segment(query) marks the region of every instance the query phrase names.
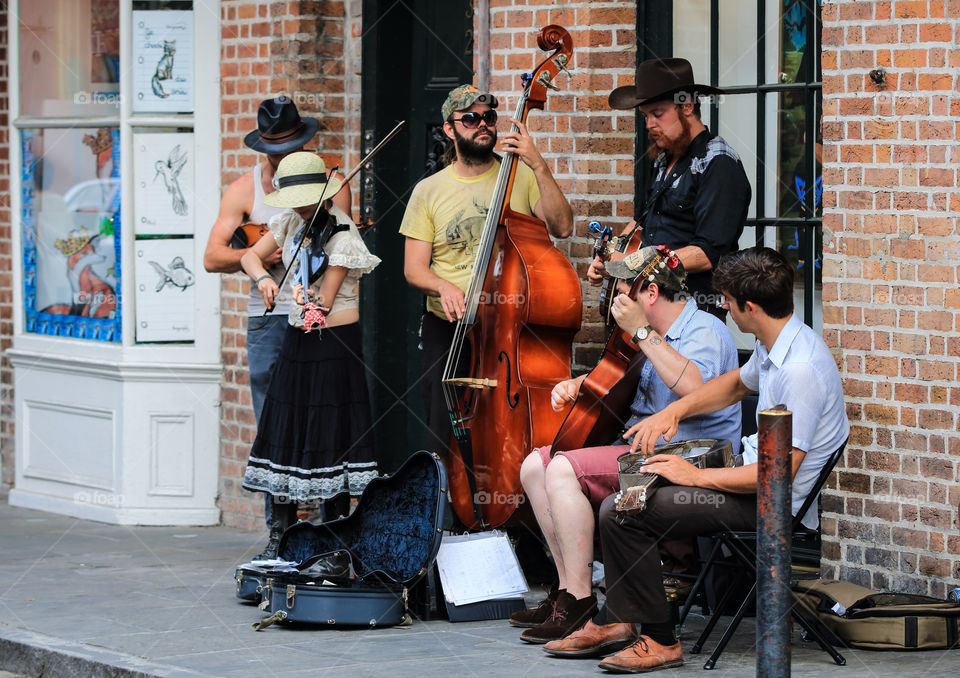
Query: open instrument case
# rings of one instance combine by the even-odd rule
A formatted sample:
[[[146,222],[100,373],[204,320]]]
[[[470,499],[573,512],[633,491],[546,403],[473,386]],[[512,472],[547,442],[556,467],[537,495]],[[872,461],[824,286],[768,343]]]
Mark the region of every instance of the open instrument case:
[[[354,511],[347,517],[321,524],[300,522],[286,530],[281,538],[278,558],[297,563],[302,572],[273,572],[268,568],[237,568],[237,596],[246,599],[262,598],[261,608],[272,614],[253,626],[259,629],[275,622],[297,622],[330,625],[386,626],[399,624],[407,618],[407,597],[409,588],[429,570],[439,550],[447,501],[447,482],[444,467],[436,455],[423,451],[413,454],[393,475],[375,479],[365,488]]]

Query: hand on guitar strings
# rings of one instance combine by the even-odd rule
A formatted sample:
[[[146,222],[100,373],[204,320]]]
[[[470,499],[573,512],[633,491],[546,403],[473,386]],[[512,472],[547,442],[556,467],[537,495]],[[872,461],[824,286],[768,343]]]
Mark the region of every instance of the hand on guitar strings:
[[[658,454],[647,458],[641,468],[640,472],[658,475],[675,485],[696,487],[699,483],[699,469],[679,455],[671,454]]]
[[[554,387],[551,393],[551,406],[554,411],[560,411],[570,403],[575,401],[578,396],[583,377],[559,381]]]
[[[679,419],[672,413],[669,404],[666,408],[642,420],[625,431],[622,437],[626,440],[631,440],[631,452],[639,451],[646,455],[650,455],[661,438],[666,442],[670,442],[677,432],[679,425]]]

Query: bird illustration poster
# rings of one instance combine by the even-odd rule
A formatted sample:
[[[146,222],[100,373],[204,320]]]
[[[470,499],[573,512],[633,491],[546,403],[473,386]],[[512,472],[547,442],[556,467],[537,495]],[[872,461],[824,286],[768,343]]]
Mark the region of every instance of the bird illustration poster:
[[[189,10],[134,10],[133,15],[133,77],[134,83],[133,112],[192,112],[194,104],[194,62],[193,12]]]
[[[134,180],[135,184],[134,199],[135,233],[139,235],[194,235],[194,173],[195,164],[193,138],[192,133],[137,133],[134,138]]]
[[[140,239],[135,241],[135,263],[136,341],[140,343],[161,342],[192,342],[195,337],[195,298],[196,268],[193,238],[173,238],[169,239]]]

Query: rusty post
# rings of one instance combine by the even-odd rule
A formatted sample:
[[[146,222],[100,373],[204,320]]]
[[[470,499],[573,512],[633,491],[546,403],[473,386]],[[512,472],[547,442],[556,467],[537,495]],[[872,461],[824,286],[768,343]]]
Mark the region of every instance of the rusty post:
[[[792,481],[790,472],[792,443],[792,413],[781,404],[773,408],[761,411],[758,416],[757,568],[756,635],[757,654],[756,675],[760,678],[788,677],[791,670],[790,632],[792,599],[789,587],[791,563],[791,509]]]

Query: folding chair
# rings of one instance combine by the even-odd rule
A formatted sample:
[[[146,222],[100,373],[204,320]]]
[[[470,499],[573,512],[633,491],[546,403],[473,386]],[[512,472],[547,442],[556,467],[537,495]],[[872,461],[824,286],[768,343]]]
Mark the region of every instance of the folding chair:
[[[718,564],[718,557],[723,547],[734,554],[741,563],[756,575],[756,531],[724,531],[710,535],[714,540],[714,545],[699,575],[681,612],[679,622],[682,626],[697,594],[702,591],[707,574]],[[817,499],[823,486],[844,452],[846,441],[825,462],[815,483],[792,522],[792,539],[797,540],[809,536],[810,531],[801,524],[802,518]],[[832,634],[815,616],[803,616],[791,605],[791,615],[834,661],[838,665],[846,665],[846,660],[827,640]],[[745,597],[710,657],[704,665],[704,669],[712,669],[719,658],[755,597],[757,585],[755,581]],[[691,650],[691,654],[698,654],[711,634],[727,604],[734,587],[728,587],[712,614],[706,626]]]

